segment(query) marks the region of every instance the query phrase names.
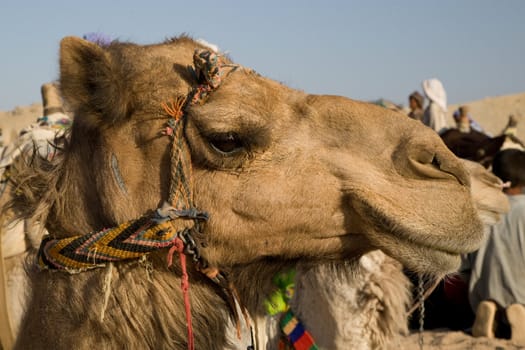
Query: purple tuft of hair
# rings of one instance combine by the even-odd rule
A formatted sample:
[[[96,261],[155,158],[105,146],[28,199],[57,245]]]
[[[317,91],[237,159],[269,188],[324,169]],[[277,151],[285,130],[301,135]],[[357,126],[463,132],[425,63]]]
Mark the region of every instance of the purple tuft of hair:
[[[91,32],[83,35],[83,39],[90,41],[101,46],[109,46],[112,41],[112,40],[110,36],[103,33],[97,32]]]

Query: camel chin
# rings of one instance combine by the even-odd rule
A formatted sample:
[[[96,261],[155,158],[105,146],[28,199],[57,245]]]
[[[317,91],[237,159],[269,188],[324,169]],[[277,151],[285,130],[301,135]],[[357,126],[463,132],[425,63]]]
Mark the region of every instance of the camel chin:
[[[414,272],[439,276],[456,271],[459,267],[461,260],[461,255],[466,254],[476,249],[478,242],[483,238],[482,224],[480,220],[474,217],[472,222],[468,226],[464,226],[463,234],[468,231],[471,242],[463,242],[458,245],[458,239],[449,235],[445,236],[433,235],[425,231],[420,231],[410,230],[398,224],[394,230],[390,227],[379,230],[376,229],[368,234],[368,238],[374,246],[382,250],[388,255],[400,261],[405,267]]]
[[[394,257],[404,265],[408,269],[414,272],[438,276],[457,271],[460,265],[461,259],[461,255],[457,253],[446,251],[423,245],[407,241],[400,240],[396,237],[390,236],[386,236],[377,246],[391,257]]]

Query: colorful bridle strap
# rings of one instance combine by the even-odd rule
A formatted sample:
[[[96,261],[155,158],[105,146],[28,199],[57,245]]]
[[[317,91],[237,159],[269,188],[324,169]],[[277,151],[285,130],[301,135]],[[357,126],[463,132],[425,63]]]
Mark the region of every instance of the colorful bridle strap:
[[[283,316],[280,321],[280,325],[283,332],[286,335],[287,339],[292,345],[294,350],[317,350],[319,349],[315,343],[311,334],[307,331],[305,329],[301,322],[296,318],[291,309],[289,309]]]
[[[42,268],[63,270],[74,273],[105,266],[107,262],[112,262],[139,258],[153,251],[173,246],[177,238],[182,238],[183,242],[191,240],[187,232],[175,231],[170,221],[180,218],[189,218],[197,220],[205,220],[208,216],[201,212],[182,210],[178,210],[165,203],[165,206],[148,215],[122,224],[116,227],[102,230],[97,232],[60,239],[43,238],[38,255],[38,266]]]

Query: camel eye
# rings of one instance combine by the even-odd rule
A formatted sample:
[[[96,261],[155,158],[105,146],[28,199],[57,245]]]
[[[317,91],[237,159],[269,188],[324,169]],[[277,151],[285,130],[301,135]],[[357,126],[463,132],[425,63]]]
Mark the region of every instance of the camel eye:
[[[216,151],[224,155],[231,155],[239,152],[243,149],[243,145],[238,135],[234,133],[229,132],[227,133],[217,134],[213,135],[209,138],[209,142],[212,148]]]

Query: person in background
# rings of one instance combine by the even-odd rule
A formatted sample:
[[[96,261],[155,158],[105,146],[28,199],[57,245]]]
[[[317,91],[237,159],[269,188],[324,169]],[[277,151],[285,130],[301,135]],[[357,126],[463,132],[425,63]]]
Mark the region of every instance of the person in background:
[[[453,117],[456,124],[456,127],[460,132],[465,133],[470,133],[471,129],[471,125],[470,120],[468,116],[468,107],[464,106],[460,106],[453,114]]]
[[[469,301],[476,315],[472,330],[473,337],[507,337],[509,329],[512,342],[518,345],[525,346],[525,191],[525,151],[514,149],[506,149],[498,153],[495,157],[492,164],[492,171],[508,186],[503,190],[508,197],[511,210],[497,223],[489,228],[485,241],[473,257],[473,262],[469,285]]]
[[[510,136],[517,136],[517,127],[518,121],[516,117],[516,116],[512,115],[509,115],[507,124],[500,134],[502,134]]]
[[[423,118],[424,111],[423,110],[424,100],[424,96],[417,91],[414,91],[413,93],[409,95],[409,105],[410,111],[408,115],[410,118],[421,121]]]
[[[425,80],[422,83],[424,93],[429,100],[429,104],[425,110],[422,121],[423,123],[438,133],[440,133],[447,129],[446,112],[447,114],[447,99],[446,92],[440,80],[434,78]]]
[[[453,117],[455,121],[457,129],[463,132],[468,133],[471,129],[484,134],[490,135],[484,131],[480,124],[479,124],[471,117],[470,110],[468,106],[460,106],[455,112],[454,110]]]

